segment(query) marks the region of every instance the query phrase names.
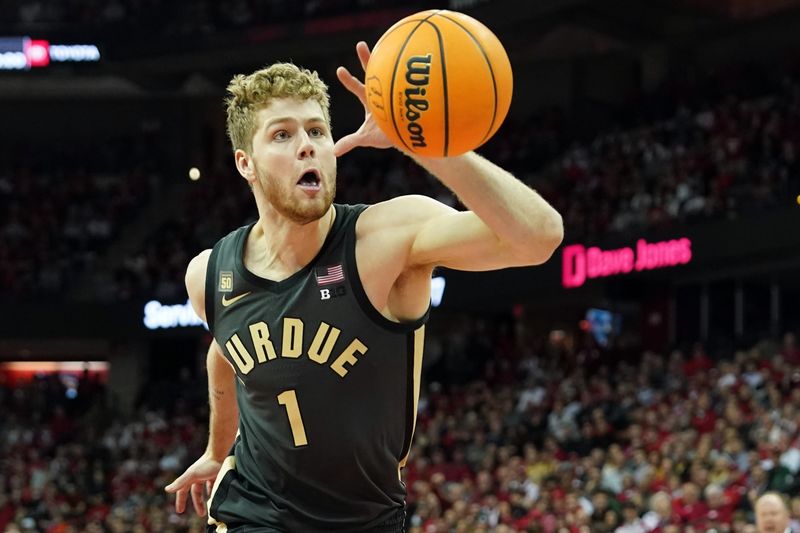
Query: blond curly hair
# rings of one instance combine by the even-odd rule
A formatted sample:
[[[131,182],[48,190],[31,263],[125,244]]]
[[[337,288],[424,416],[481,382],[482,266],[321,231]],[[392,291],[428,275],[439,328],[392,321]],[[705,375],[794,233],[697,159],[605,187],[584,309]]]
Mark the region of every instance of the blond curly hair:
[[[247,75],[237,75],[233,77],[227,88],[228,95],[225,100],[227,116],[227,132],[234,151],[241,149],[248,153],[252,152],[252,139],[257,129],[256,116],[258,111],[269,106],[274,98],[293,97],[303,100],[310,99],[316,100],[322,108],[325,120],[330,124],[330,116],[329,112],[330,102],[327,85],[321,80],[316,72],[300,68],[291,63],[276,63]]]

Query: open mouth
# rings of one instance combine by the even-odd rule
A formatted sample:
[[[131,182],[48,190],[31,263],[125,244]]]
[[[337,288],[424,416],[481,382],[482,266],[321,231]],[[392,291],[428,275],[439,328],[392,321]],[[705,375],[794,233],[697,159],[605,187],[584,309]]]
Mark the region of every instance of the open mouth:
[[[311,169],[303,173],[296,184],[302,188],[312,190],[319,190],[321,185],[321,179],[320,181],[319,171],[315,169]]]

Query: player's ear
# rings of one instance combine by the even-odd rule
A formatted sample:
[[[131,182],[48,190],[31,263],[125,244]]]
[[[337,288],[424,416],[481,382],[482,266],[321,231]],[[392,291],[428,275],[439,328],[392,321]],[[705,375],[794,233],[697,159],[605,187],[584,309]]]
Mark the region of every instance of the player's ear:
[[[236,167],[241,176],[247,180],[251,186],[252,186],[256,178],[254,163],[251,157],[244,151],[240,149],[237,149],[234,154]]]

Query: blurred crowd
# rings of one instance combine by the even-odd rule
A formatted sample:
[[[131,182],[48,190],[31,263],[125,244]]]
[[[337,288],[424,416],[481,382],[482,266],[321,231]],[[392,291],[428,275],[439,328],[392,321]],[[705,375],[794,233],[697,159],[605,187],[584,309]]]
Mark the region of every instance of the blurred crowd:
[[[146,136],[106,140],[102,143],[85,142],[51,143],[44,151],[38,143],[17,143],[3,147],[4,156],[0,161],[0,245],[0,296],[60,294],[85,271],[91,268],[119,234],[124,224],[143,208],[160,182],[161,164],[157,144]]]
[[[63,533],[204,532],[204,520],[193,515],[178,515],[171,511],[163,491],[176,471],[205,448],[207,433],[207,404],[196,397],[205,391],[204,384],[186,380],[171,385],[183,387],[169,402],[163,395],[150,395],[152,387],[143,392],[145,399],[134,413],[124,415],[115,408],[114,395],[100,382],[88,377],[80,379],[76,394],[66,395],[72,384],[56,376],[44,376],[24,385],[0,386],[0,407],[4,413],[0,423],[0,531],[7,533],[34,532]]]
[[[416,433],[404,478],[408,491],[408,532],[413,533],[473,532],[584,533],[751,532],[754,500],[768,490],[784,494],[791,509],[794,531],[800,527],[800,350],[794,335],[731,353],[707,354],[702,345],[665,354],[647,352],[631,361],[611,364],[613,353],[600,354],[592,343],[557,337],[532,343],[519,324],[511,327],[470,319],[429,340]],[[28,531],[64,532],[203,531],[203,520],[189,513],[177,515],[162,488],[203,452],[208,433],[204,381],[183,373],[178,383],[149,383],[133,413],[118,413],[102,383],[84,377],[70,399],[59,377],[41,377],[24,386],[0,387],[0,532],[17,533]],[[462,370],[445,379],[456,366]],[[484,340],[470,345],[474,336]]]
[[[672,118],[629,130],[603,133],[589,143],[574,145],[561,156],[555,183],[558,191],[554,199],[563,215],[570,235],[598,238],[610,232],[668,227],[678,222],[693,221],[715,217],[738,218],[760,212],[780,204],[790,205],[800,183],[800,86],[795,79],[785,78],[775,93],[749,101],[730,95],[707,107],[693,111],[681,106]]]
[[[769,490],[789,496],[796,531],[800,524],[800,355],[795,337],[788,334],[781,345],[764,342],[746,350],[709,356],[699,344],[686,353],[676,350],[668,354],[644,353],[639,360],[612,368],[597,358],[592,347],[577,349],[558,341],[548,343],[537,354],[516,349],[508,337],[494,338],[496,349],[484,368],[486,380],[469,381],[458,387],[430,386],[420,405],[418,427],[407,475],[412,533],[495,531],[631,533],[660,532],[752,531],[754,500]]]

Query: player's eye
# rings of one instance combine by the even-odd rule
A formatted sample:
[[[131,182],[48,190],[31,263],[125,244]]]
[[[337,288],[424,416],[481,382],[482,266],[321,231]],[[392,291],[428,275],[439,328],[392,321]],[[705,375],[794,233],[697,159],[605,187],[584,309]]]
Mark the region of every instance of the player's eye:
[[[312,137],[319,137],[324,135],[324,133],[322,129],[318,127],[314,127],[309,130],[309,135]]]
[[[273,134],[273,139],[276,140],[285,140],[289,138],[289,133],[285,130],[279,130]]]

